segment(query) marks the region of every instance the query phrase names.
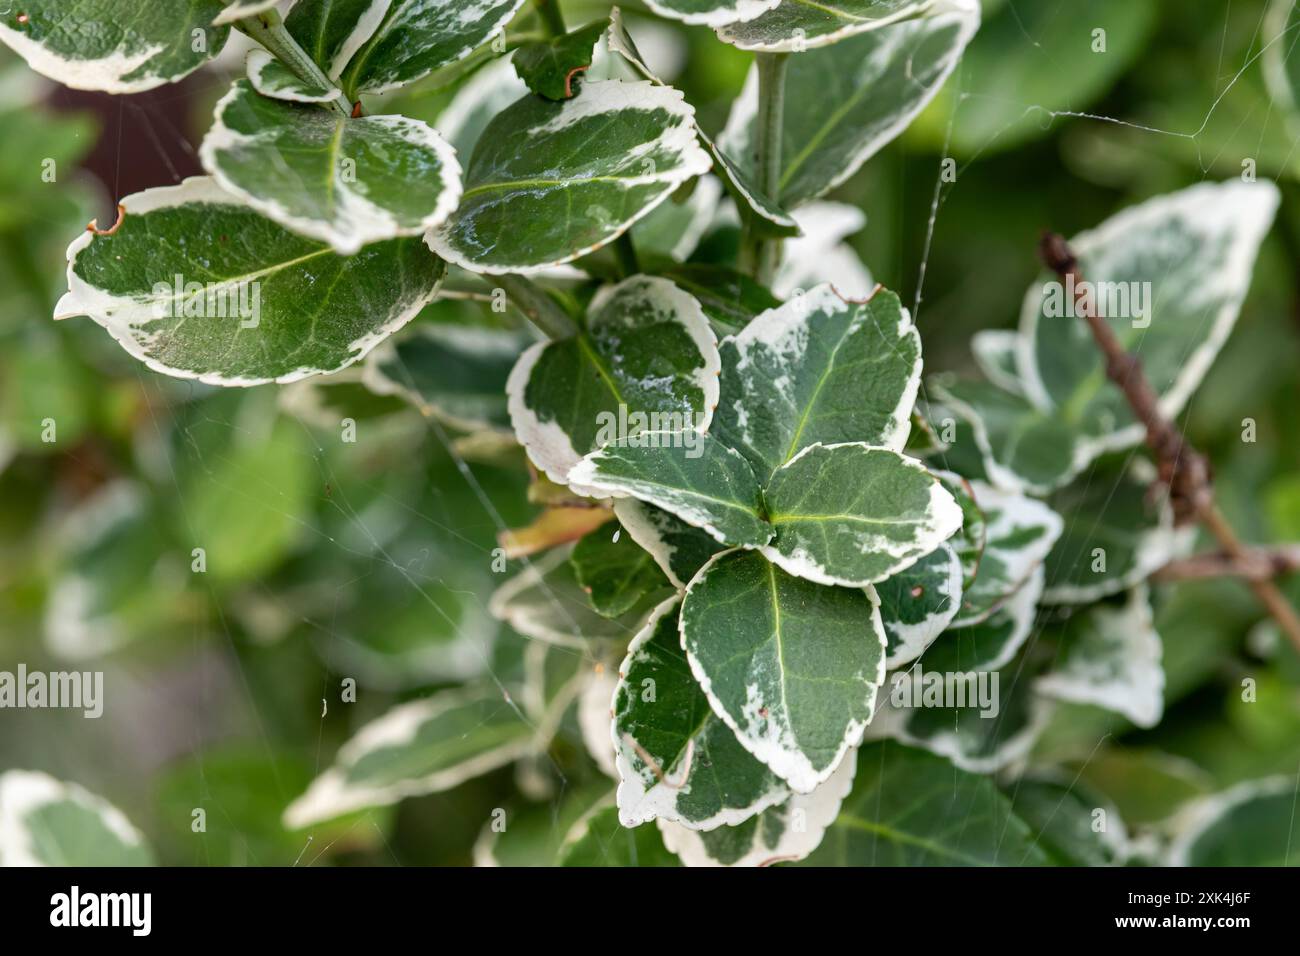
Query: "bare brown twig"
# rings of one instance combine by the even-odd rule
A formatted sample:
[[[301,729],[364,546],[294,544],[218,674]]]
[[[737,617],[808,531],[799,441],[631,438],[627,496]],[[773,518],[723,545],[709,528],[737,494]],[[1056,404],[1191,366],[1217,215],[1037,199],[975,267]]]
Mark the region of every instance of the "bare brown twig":
[[[1076,289],[1076,311],[1084,318],[1105,358],[1106,376],[1122,390],[1132,411],[1146,431],[1146,442],[1156,459],[1159,483],[1167,488],[1177,524],[1199,521],[1219,542],[1226,567],[1238,570],[1249,586],[1295,647],[1300,651],[1300,618],[1275,584],[1275,573],[1262,574],[1257,552],[1244,546],[1215,504],[1210,463],[1186,441],[1181,431],[1160,411],[1158,397],[1144,373],[1139,359],[1127,352],[1107,322],[1096,313],[1086,294],[1078,261],[1064,237],[1046,231],[1039,244],[1041,261],[1065,284]]]
[[[1224,577],[1238,577],[1246,579],[1265,579],[1286,575],[1300,571],[1300,544],[1273,548],[1246,548],[1242,558],[1235,558],[1221,550],[1197,554],[1171,561],[1153,573],[1153,579],[1162,582]]]

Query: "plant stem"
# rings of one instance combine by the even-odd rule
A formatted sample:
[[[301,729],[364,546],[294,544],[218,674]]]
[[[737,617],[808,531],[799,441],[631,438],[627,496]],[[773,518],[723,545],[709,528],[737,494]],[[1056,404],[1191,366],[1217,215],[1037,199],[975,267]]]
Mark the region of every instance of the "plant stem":
[[[614,249],[622,273],[624,278],[637,274],[641,271],[638,257],[633,239],[630,230],[622,233],[614,243]]]
[[[545,25],[552,36],[563,36],[567,31],[562,12],[559,7],[558,0],[535,0],[535,5]]]
[[[1152,575],[1153,579],[1164,582],[1224,577],[1237,577],[1247,579],[1263,579],[1292,574],[1300,570],[1300,545],[1283,545],[1269,548],[1245,548],[1241,554],[1234,556],[1223,550],[1201,553],[1170,561]]]
[[[785,81],[789,53],[760,53],[754,55],[758,78],[758,99],[754,133],[754,166],[758,188],[770,199],[775,200],[779,194],[782,163],[782,145]],[[750,216],[746,222],[740,254],[740,266],[764,286],[770,285],[780,260],[782,240],[778,238],[765,239],[757,231],[754,217]]]
[[[1146,442],[1157,461],[1160,483],[1168,488],[1176,522],[1198,521],[1215,537],[1226,557],[1239,566],[1250,562],[1250,554],[1219,510],[1214,500],[1209,463],[1189,444],[1170,419],[1160,411],[1158,396],[1143,372],[1140,361],[1126,351],[1107,322],[1094,312],[1077,259],[1063,236],[1045,232],[1039,245],[1040,257],[1065,285],[1070,278],[1076,291],[1076,311],[1085,319],[1105,359],[1106,376],[1122,390],[1135,416],[1146,428]],[[1246,581],[1258,599],[1298,650],[1300,650],[1300,618],[1271,577],[1246,577]]]
[[[546,294],[542,288],[526,278],[518,275],[500,275],[491,279],[502,287],[510,299],[531,322],[551,339],[562,339],[571,337],[578,332],[573,322],[560,306]]]
[[[299,78],[306,83],[331,88],[336,86],[316,64],[284,27],[282,18],[277,10],[273,9],[238,21],[236,27],[269,51]],[[336,90],[336,96],[328,101],[328,105],[345,116],[352,116],[353,106],[341,91]]]

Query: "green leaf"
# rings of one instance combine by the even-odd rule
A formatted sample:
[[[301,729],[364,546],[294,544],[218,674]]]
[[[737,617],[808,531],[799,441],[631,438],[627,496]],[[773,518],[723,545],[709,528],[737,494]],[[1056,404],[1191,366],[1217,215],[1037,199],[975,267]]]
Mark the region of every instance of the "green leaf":
[[[627,829],[620,824],[616,807],[599,805],[576,823],[565,839],[559,854],[559,865],[578,867],[678,867],[682,864],[665,846],[657,828],[644,826]]]
[[[0,39],[39,73],[75,89],[98,90],[119,94],[142,92],[183,78],[222,51],[230,28],[213,24],[225,5],[221,0],[159,0],[145,5],[128,0],[25,0],[8,6],[0,16]]]
[[[594,47],[609,26],[607,17],[592,22],[560,36],[541,41],[534,41],[522,44],[514,51],[513,62],[517,73],[532,92],[551,100],[564,100],[572,97],[576,89],[571,80],[591,66]]]
[[[806,861],[809,866],[940,866],[1045,865],[1051,861],[1036,843],[1031,826],[1015,813],[1013,805],[999,790],[992,779],[960,771],[941,758],[892,743],[865,744],[858,752],[858,769],[853,788],[817,851]]]
[[[620,643],[628,641],[639,631],[649,609],[645,603],[639,603],[619,618],[610,619],[600,614],[592,607],[587,594],[577,582],[576,573],[569,559],[572,548],[561,547],[528,562],[524,570],[501,586],[493,593],[488,606],[490,613],[526,637],[565,647],[585,649],[592,643],[602,641]]]
[[[953,536],[949,542],[961,562],[963,575],[962,582],[963,595],[975,582],[986,545],[988,527],[984,514],[975,499],[971,481],[953,472],[938,470],[931,470],[957,502],[962,511],[962,525],[959,533]]]
[[[835,0],[825,3],[814,0],[782,0],[775,8],[759,16],[719,27],[717,32],[720,39],[746,50],[801,53],[807,50],[837,43],[861,33],[877,30],[924,13],[932,6],[933,0]],[[959,6],[966,6],[964,0],[953,0]]]
[[[580,789],[568,791],[557,807],[547,804],[531,804],[516,808],[506,807],[504,828],[498,828],[492,819],[485,825],[474,847],[474,862],[476,866],[529,867],[555,866],[564,836],[595,804],[608,802],[608,785],[587,785]]]
[[[444,791],[510,762],[528,752],[538,731],[499,686],[450,690],[400,705],[363,727],[338,751],[334,764],[285,810],[284,825],[296,829],[366,808],[391,805],[407,797]]]
[[[743,273],[725,266],[691,263],[687,263],[666,269],[662,274],[680,288],[696,298],[717,334],[724,335],[738,332],[759,314],[780,306],[781,301],[768,290]]]
[[[930,394],[970,427],[969,436],[958,434],[953,443],[955,453],[972,453],[991,480],[1002,487],[1043,495],[1067,483],[1084,470],[1100,450],[1094,451],[1081,433],[1058,415],[1043,413],[1019,391],[1008,391],[989,382],[957,380],[945,375],[930,380]],[[968,441],[973,441],[974,449],[966,447]]]
[[[378,23],[338,76],[350,99],[363,92],[382,93],[419,80],[438,68],[461,60],[504,28],[523,4],[523,0],[394,0],[383,4]],[[358,23],[372,22],[377,12],[377,3]]]
[[[988,616],[975,623],[952,626],[933,642],[922,658],[925,669],[956,673],[981,670],[997,670],[1010,662],[1032,633],[1037,604],[1042,592],[1043,573],[1040,567],[1032,572],[1029,580],[1023,584]]]
[[[1061,533],[1064,522],[1058,514],[1037,500],[997,489],[985,483],[974,481],[969,483],[975,501],[984,516],[984,542],[975,579],[965,587],[962,610],[951,626],[961,628],[986,620],[1028,581],[1035,569],[1040,568]]]
[[[788,575],[756,553],[731,551],[714,558],[689,584],[681,616],[682,641],[692,668],[715,712],[736,734],[742,745],[798,792],[808,792],[831,776],[870,719],[877,691],[884,678],[885,639],[874,592],[868,589],[828,588]]]
[[[962,520],[961,509],[951,494],[921,464],[894,451],[858,443],[807,446],[773,474],[764,493],[768,519],[776,530],[776,537],[763,553],[790,574],[823,584],[852,587],[875,583],[913,564],[958,530]]]
[[[75,783],[64,783],[40,772],[11,770],[0,775],[0,831],[5,837],[0,843],[0,865],[7,867],[38,866],[76,867],[135,867],[153,865],[153,857],[141,834],[117,808]]]
[[[614,511],[621,525],[640,546],[647,551],[675,587],[683,588],[713,555],[722,550],[722,546],[707,532],[688,524],[669,512],[633,498],[615,499]]]
[[[1014,330],[996,329],[986,329],[975,332],[970,343],[972,355],[979,369],[991,384],[1004,391],[1023,396],[1023,384],[1020,379],[1017,364],[1018,333]]]
[[[676,90],[647,83],[613,81],[587,82],[577,96],[559,103],[528,95],[498,115],[486,128],[468,165],[461,206],[447,223],[428,237],[433,250],[448,260],[476,272],[530,274],[577,259],[609,243],[662,202],[682,183],[709,170],[710,160],[695,140],[694,111]]]
[[[630,437],[644,430],[707,428],[717,401],[719,359],[714,335],[697,301],[662,278],[636,276],[600,291],[590,304],[584,329],[575,338],[536,344],[522,355],[511,374],[507,386],[512,424],[530,459],[556,483],[571,484],[569,472],[585,455],[612,440]]]
[[[263,96],[296,103],[322,104],[334,99],[339,92],[331,85],[303,80],[283,63],[265,50],[257,49],[249,53],[246,64],[248,80],[254,90]]]
[[[740,824],[702,831],[660,819],[658,825],[667,848],[676,854],[686,866],[756,867],[804,859],[817,848],[826,830],[835,821],[843,799],[851,788],[856,768],[857,752],[855,748],[849,752],[828,780],[807,794],[794,794],[780,804],[765,810]]]
[[[946,542],[910,567],[893,575],[876,586],[881,605],[881,616],[887,639],[886,667],[891,670],[917,659],[944,630],[960,610],[963,578],[962,564],[956,552]]]
[[[726,155],[716,142],[696,124],[695,133],[712,158],[714,171],[724,182],[730,195],[764,236],[781,237],[799,234],[799,227],[792,217],[758,189],[742,166]],[[609,49],[620,55],[647,80],[658,86],[668,87],[649,67],[623,23],[620,11],[616,7],[611,10],[611,24],[607,42]],[[762,0],[737,0],[738,4],[749,6]]]
[[[1167,866],[1294,866],[1300,859],[1300,846],[1294,839],[1296,787],[1293,777],[1281,776],[1245,782],[1221,793],[1199,800],[1176,817],[1179,830],[1164,860]]]
[[[492,62],[475,73],[459,87],[451,101],[438,117],[435,126],[445,139],[453,145],[459,158],[471,157],[483,132],[496,116],[528,93],[527,88],[517,75],[509,59],[503,57]]]
[[[538,641],[530,641],[524,649],[525,686],[522,697],[525,710],[532,721],[547,728],[548,735],[538,740],[540,751],[550,739],[549,732],[558,728],[560,717],[582,695],[593,678],[594,662],[590,656],[572,649]]]
[[[613,442],[588,455],[570,471],[572,483],[602,495],[635,497],[674,514],[693,527],[700,528],[722,544],[757,548],[772,540],[774,530],[764,517],[762,491],[745,458],[713,437],[689,430],[683,432],[649,431],[630,439]]]
[[[1096,754],[1081,770],[1083,780],[1114,801],[1126,820],[1135,825],[1156,824],[1169,817],[1189,800],[1208,794],[1213,788],[1212,778],[1191,761],[1154,749],[1125,748],[1112,746]]]
[[[709,701],[693,676],[681,643],[678,624],[680,601],[676,596],[659,607],[628,648],[613,701],[613,736],[620,782],[617,794],[620,822],[629,828],[655,819],[675,821],[693,829],[708,830],[725,825],[735,825],[786,799],[789,793],[783,782],[744,748],[728,726],[710,708]]]
[[[344,68],[355,52],[372,37],[379,21],[389,10],[393,0],[298,0],[283,20],[287,31],[305,50],[328,77],[337,83]]]
[[[1149,500],[1154,471],[1144,459],[1125,466],[1094,469],[1087,481],[1075,482],[1053,495],[1048,504],[1059,514],[1072,516],[1046,559],[1047,586],[1043,596],[1044,603],[1087,604],[1137,585],[1164,564],[1189,552],[1196,534],[1192,528],[1174,528],[1172,511],[1165,497],[1154,503]]]
[[[783,0],[647,0],[647,5],[655,14],[685,23],[717,27],[740,21],[749,20],[775,8]]]
[[[204,166],[220,186],[289,230],[329,244],[341,255],[353,255],[365,245],[402,236],[415,236],[440,225],[455,208],[460,196],[460,168],[451,147],[432,129],[420,121],[397,115],[351,118],[317,107],[286,102],[257,94],[249,83],[241,81],[217,105],[213,124],[199,151]]]
[[[233,0],[233,2],[228,2],[214,19],[214,23],[220,25],[232,24],[237,20],[270,10],[278,4],[280,0]]]
[[[1015,810],[1035,831],[1035,841],[1059,866],[1110,866],[1123,864],[1129,852],[1128,838],[1124,823],[1116,809],[1076,780],[1032,778],[1017,781],[1010,794]]]
[[[594,608],[605,617],[618,617],[639,604],[649,593],[667,588],[671,585],[649,553],[636,543],[631,535],[623,535],[621,526],[612,532],[605,526],[588,534],[575,545],[571,558],[579,585],[587,590]]]
[[[471,432],[485,430],[509,432],[510,424],[505,392],[509,374],[531,339],[517,332],[460,324],[419,320],[406,331],[384,342],[366,358],[364,382],[376,393],[401,395],[422,412],[454,428]],[[435,310],[442,302],[429,307]]]
[[[835,46],[797,54],[789,63],[785,84],[786,101],[799,107],[785,109],[782,132],[782,167],[777,201],[788,209],[820,197],[852,176],[865,162],[896,138],[937,94],[979,26],[979,9],[974,0],[953,0],[945,4],[899,0],[855,0],[837,7],[798,0],[786,0],[774,11],[755,20],[722,28],[718,35],[747,49],[791,49],[797,28],[807,48],[835,42]],[[753,157],[754,117],[757,111],[757,72],[753,69],[734,107],[720,146],[733,157]],[[899,24],[895,22],[930,8],[933,14]],[[752,159],[741,164],[744,173],[752,173]]]
[[[1232,329],[1249,285],[1256,253],[1271,224],[1280,196],[1272,183],[1230,181],[1222,184],[1204,183],[1123,210],[1097,228],[1070,240],[1086,281],[1107,284],[1097,304],[1125,351],[1142,356],[1144,373],[1160,397],[1160,411],[1171,418],[1182,410]],[[1140,442],[1144,433],[1121,392],[1105,378],[1102,356],[1086,323],[1074,317],[1050,315],[1066,299],[1059,284],[1045,276],[1028,291],[1021,315],[1019,369],[1031,401],[1042,410],[1054,410],[1106,449],[1120,449]],[[1129,290],[1127,310],[1121,291]]]
[[[853,442],[899,450],[906,440],[921,369],[920,338],[895,294],[883,292],[864,303],[846,302],[827,284],[754,319],[745,329],[719,343],[722,365],[721,400],[717,409],[712,433],[748,458],[761,484],[766,484],[774,472],[810,445]]]
[[[1133,589],[1122,606],[1099,605],[1073,617],[1066,624],[1060,638],[1060,650],[1050,672],[1038,678],[1034,688],[1041,694],[1057,699],[1100,707],[1123,715],[1139,727],[1150,728],[1159,723],[1164,707],[1165,676],[1161,663],[1164,643],[1155,629],[1148,589],[1141,585]]]
[[[631,233],[638,257],[644,261],[672,260],[679,262],[686,260],[696,249],[701,239],[716,219],[723,190],[718,178],[704,175],[681,188],[691,193],[683,199],[676,195],[669,201],[663,203],[634,226]],[[656,270],[656,274],[671,278],[670,269]]]
[[[298,237],[249,209],[205,177],[195,177],[177,186],[147,190],[124,199],[125,218],[115,235],[82,234],[68,249],[70,291],[60,303],[55,315],[90,315],[131,355],[161,373],[221,385],[283,383],[347,367],[412,318],[434,296],[445,267],[416,238],[377,243],[348,258],[337,256],[328,246]],[[191,283],[202,284],[192,292],[183,291]]]
[[[848,239],[863,228],[866,222],[866,215],[856,206],[819,200],[798,208],[793,215],[803,234],[783,243],[781,260],[772,284],[773,293],[783,299],[797,298],[814,287],[829,283],[840,297],[849,301],[870,299],[876,294],[877,284]]]
[[[977,665],[973,668],[962,668],[949,663],[931,664],[928,653],[913,670],[892,675],[887,702],[879,709],[867,731],[868,739],[892,738],[909,745],[920,747],[951,761],[957,768],[974,773],[995,773],[1024,762],[1047,725],[1054,709],[1052,702],[1033,693],[1031,675],[1024,660],[999,668]]]

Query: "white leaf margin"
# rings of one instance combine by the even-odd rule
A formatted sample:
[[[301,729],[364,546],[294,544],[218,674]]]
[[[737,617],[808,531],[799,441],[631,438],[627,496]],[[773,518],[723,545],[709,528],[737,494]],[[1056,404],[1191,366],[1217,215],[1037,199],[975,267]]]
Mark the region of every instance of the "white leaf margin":
[[[642,207],[594,244],[541,263],[483,264],[474,262],[448,240],[456,221],[453,216],[425,235],[426,244],[438,256],[473,273],[484,275],[512,274],[526,276],[544,273],[556,266],[573,262],[615,241],[672,195],[676,187],[711,170],[714,161],[697,141],[694,109],[676,89],[646,81],[607,80],[585,84],[579,94],[561,104],[561,112],[545,126],[552,129],[562,128],[588,116],[641,108],[646,110],[661,109],[684,120],[678,125],[664,131],[657,142],[677,154],[678,162],[669,168],[639,175],[617,177],[623,187],[662,184],[666,187],[659,196]],[[585,180],[571,180],[572,185]]]
[[[76,256],[94,240],[94,234],[86,230],[71,243],[66,252],[69,289],[55,306],[55,319],[86,315],[93,319],[130,355],[155,372],[179,379],[196,380],[205,384],[232,387],[246,387],[270,383],[288,384],[316,375],[340,371],[360,361],[383,340],[404,326],[435,298],[441,279],[424,295],[417,298],[380,327],[349,344],[349,349],[355,353],[335,369],[302,368],[273,378],[248,378],[174,368],[148,355],[132,331],[132,319],[153,320],[149,305],[136,299],[120,297],[96,288],[81,280],[74,272]],[[176,186],[150,188],[124,198],[121,203],[126,215],[142,215],[161,209],[178,207],[191,203],[206,203],[246,209],[245,205],[219,187],[213,178],[206,176],[188,177]]]
[[[608,737],[614,749],[618,783],[616,794],[620,823],[625,827],[634,827],[654,820],[669,821],[690,829],[705,831],[738,824],[788,798],[791,792],[778,782],[774,787],[747,807],[726,808],[702,820],[686,820],[677,810],[677,795],[690,792],[682,786],[675,787],[661,780],[647,787],[645,780],[632,761],[636,750],[620,737],[616,720],[612,715],[608,721]],[[655,634],[659,620],[679,610],[682,600],[681,595],[673,595],[654,609],[642,630],[634,637],[619,668],[619,677],[609,698],[608,709],[613,716],[618,691],[638,652]],[[662,772],[669,773],[674,769],[666,766]]]
[[[1086,664],[1072,666],[1069,659],[1034,680],[1034,688],[1037,693],[1059,700],[1099,707],[1124,716],[1140,728],[1149,729],[1159,723],[1164,709],[1165,674],[1162,665],[1163,643],[1155,627],[1148,587],[1144,585],[1132,589],[1123,607],[1096,606],[1087,612],[1092,619],[1091,626],[1101,631],[1122,636],[1121,655],[1123,674],[1105,677],[1089,673]]]
[[[706,533],[721,545],[728,546],[727,536],[713,521],[713,515],[690,502],[701,497],[690,488],[668,489],[679,492],[680,500],[668,496],[654,497],[645,489],[633,490],[622,478],[603,482],[597,471],[597,466],[606,456],[606,447],[592,452],[579,461],[569,473],[569,485],[575,489],[581,488],[584,494],[615,499],[635,498],[668,512],[685,523]],[[739,452],[720,442],[715,443],[721,454],[731,458],[749,469],[749,462]],[[664,446],[679,433],[663,431],[647,431],[639,434],[647,440],[657,440],[663,435]],[[756,511],[753,516],[758,523],[767,525]]]
[[[982,623],[1008,602],[1043,565],[1063,531],[1064,519],[1044,503],[1034,498],[975,479],[967,480],[948,472],[939,473],[967,485],[976,505],[985,516],[985,549],[996,548],[995,542],[1018,529],[1031,526],[1045,528],[1045,533],[1039,540],[1017,551],[998,549],[1008,567],[1012,585],[1003,599],[982,612],[968,616],[959,613],[951,626],[959,628]],[[989,516],[995,511],[996,515],[990,521]]]
[[[685,615],[680,615],[679,626],[683,648],[692,672],[699,683],[716,716],[731,728],[741,745],[786,783],[793,793],[810,793],[827,780],[840,765],[849,751],[856,747],[872,717],[849,721],[836,754],[824,770],[817,772],[802,753],[782,747],[776,740],[753,740],[739,726],[713,691],[711,680],[688,647],[685,630]],[[885,661],[887,641],[880,613],[880,602],[876,590],[869,585],[859,589],[866,595],[871,605],[870,627],[879,642],[880,656],[874,679],[864,682],[869,691],[865,698],[868,709],[874,710],[886,676]],[[694,587],[703,580],[716,563],[740,550],[732,548],[718,553],[703,565],[688,585],[682,600],[688,599]]]
[[[246,70],[249,81],[256,92],[263,96],[288,102],[318,104],[328,102],[338,96],[338,90],[330,89],[318,94],[306,93],[307,84],[298,81],[297,88],[272,88],[265,79],[264,71],[270,66],[279,64],[279,61],[264,49],[256,49],[249,52],[246,62]]]
[[[287,807],[282,818],[285,829],[298,830],[361,810],[390,805],[409,797],[441,792],[514,761],[530,752],[536,742],[529,736],[475,755],[457,764],[419,778],[411,778],[380,786],[347,782],[343,769],[378,748],[408,743],[420,725],[444,712],[481,697],[479,692],[463,689],[455,689],[398,705],[365,725],[340,748],[333,764],[310,784],[307,790]]]
[[[1023,386],[1016,372],[1016,353],[1019,334],[1016,330],[1002,329],[984,329],[973,333],[970,343],[971,351],[977,367],[992,384],[1009,393],[1023,397],[1024,393]]]
[[[711,856],[697,831],[661,818],[657,821],[666,849],[676,854],[687,867],[713,867],[726,865],[737,868],[769,866],[776,863],[798,861],[810,855],[822,842],[825,832],[836,819],[844,800],[851,790],[856,772],[858,751],[855,745],[825,782],[807,794],[792,794],[789,799],[791,813],[802,813],[804,826],[802,831],[787,826],[774,848],[769,849],[756,844],[745,854],[732,864],[722,864]]]
[[[816,312],[837,315],[854,307],[870,303],[851,300],[840,294],[831,283],[823,283],[778,306],[767,310],[754,317],[743,329],[722,339],[718,347],[729,344],[737,348],[738,365],[742,367],[750,363],[749,352],[756,345],[765,346],[793,361],[801,361],[806,353],[809,320]],[[874,446],[901,453],[905,447],[911,428],[911,414],[919,390],[923,364],[920,338],[908,309],[900,303],[898,336],[900,340],[910,336],[917,343],[917,357],[895,407],[890,414],[884,433]]]
[[[1223,274],[1236,291],[1213,317],[1206,340],[1185,359],[1172,386],[1158,397],[1158,409],[1167,418],[1177,417],[1214,361],[1235,324],[1249,287],[1260,244],[1271,226],[1281,199],[1277,186],[1263,179],[1252,183],[1230,180],[1221,183],[1205,182],[1125,208],[1096,227],[1072,238],[1069,245],[1080,258],[1109,245],[1122,237],[1142,233],[1177,211],[1203,222],[1208,214],[1242,223],[1241,231],[1222,266]],[[1018,372],[1028,401],[1048,414],[1054,407],[1036,363],[1036,340],[1041,289],[1036,283],[1027,290],[1022,306],[1016,355]],[[1122,450],[1141,441],[1145,432],[1140,422],[1083,443],[1088,454],[1084,465],[1105,452]]]
[[[9,770],[0,775],[0,867],[43,867],[50,864],[40,858],[30,839],[30,832],[25,822],[28,816],[43,807],[66,802],[72,802],[97,815],[106,828],[125,846],[148,851],[142,833],[134,827],[124,813],[103,798],[75,783],[64,782],[39,771]]]
[[[212,22],[214,26],[230,25],[241,19],[265,12],[277,6],[281,0],[233,0],[221,11],[217,15]]]
[[[717,37],[722,41],[743,50],[755,52],[783,53],[798,53],[834,44],[851,36],[879,29],[923,15],[937,5],[950,5],[963,8],[973,5],[978,18],[978,5],[976,0],[917,0],[912,4],[900,8],[887,16],[846,25],[829,33],[814,37],[798,36],[765,42],[758,41],[746,42],[727,29],[728,24],[716,28]]]
[[[784,0],[721,0],[714,9],[702,12],[684,12],[660,0],[645,0],[647,7],[657,15],[691,25],[718,27],[733,23],[749,21],[776,8]]]
[[[523,353],[509,375],[506,388],[508,411],[515,433],[531,461],[556,483],[569,486],[576,494],[605,498],[607,492],[571,481],[570,472],[585,458],[574,447],[570,438],[558,424],[544,421],[526,404],[525,394],[533,369],[551,343],[538,341]],[[703,395],[703,422],[698,431],[706,435],[719,399],[721,361],[717,337],[697,299],[662,277],[635,275],[613,286],[603,287],[592,300],[587,310],[588,322],[597,321],[603,308],[613,297],[639,284],[645,286],[648,294],[661,296],[670,306],[703,358],[703,365],[694,372],[693,380]]]
[[[1270,797],[1297,793],[1297,783],[1294,777],[1278,775],[1239,783],[1221,792],[1194,799],[1174,815],[1169,825],[1174,835],[1164,854],[1164,865],[1176,867],[1189,867],[1191,855],[1199,839],[1226,814],[1238,806],[1261,797]]]
[[[936,477],[929,488],[930,497],[928,503],[929,523],[915,527],[916,540],[896,546],[889,542],[873,542],[872,553],[883,553],[893,559],[893,565],[869,579],[849,579],[831,573],[802,548],[794,549],[789,555],[779,551],[775,541],[759,548],[763,556],[789,574],[815,583],[832,586],[862,587],[877,583],[910,567],[935,549],[960,529],[964,517],[960,506],[952,495]],[[893,455],[904,468],[934,478],[933,473],[922,463],[891,447],[875,446],[859,442],[845,442],[826,445],[817,442],[803,448],[773,474],[789,468],[814,449],[832,451],[843,448],[851,448],[869,452],[885,452]]]
[[[665,540],[649,516],[649,509],[655,507],[632,497],[616,498],[613,504],[615,516],[623,528],[642,549],[646,551],[664,573],[672,585],[680,590],[684,589],[688,582],[681,580],[672,568],[672,556],[676,549]]]
[[[963,590],[963,566],[955,550],[945,540],[936,550],[944,552],[948,560],[948,576],[945,582],[949,603],[938,613],[929,615],[922,621],[910,624],[899,622],[894,623],[898,645],[893,654],[886,657],[886,669],[891,671],[915,660],[944,632],[960,610]],[[889,624],[885,624],[887,634],[889,630]]]
[[[262,140],[275,140],[275,130],[247,136],[237,132],[224,124],[224,110],[248,91],[237,84],[216,104],[212,126],[200,146],[199,157],[204,168],[224,190],[290,231],[329,244],[340,256],[354,255],[366,245],[395,238],[421,235],[443,223],[458,206],[462,192],[462,171],[454,150],[433,128],[418,120],[398,115],[370,115],[354,120],[340,118],[338,122],[350,124],[354,132],[359,124],[383,127],[413,147],[427,149],[437,157],[442,187],[435,207],[412,225],[399,224],[390,211],[371,202],[362,190],[355,189],[343,180],[338,166],[331,170],[333,190],[338,199],[333,221],[296,215],[280,202],[248,191],[230,179],[223,171],[219,160],[221,150],[260,145]]]
[[[558,630],[536,616],[531,607],[514,603],[517,596],[531,588],[548,588],[544,576],[568,560],[571,548],[557,548],[539,557],[528,560],[523,570],[500,585],[489,598],[487,607],[490,614],[527,638],[562,647],[581,650],[588,646],[582,634]],[[552,595],[549,603],[558,608],[563,608],[556,596]]]
[[[220,53],[224,40],[202,60],[175,74],[154,73],[129,82],[123,78],[137,70],[166,49],[163,45],[152,46],[139,53],[128,56],[118,52],[99,59],[68,59],[24,33],[0,23],[0,41],[20,56],[33,71],[72,89],[104,92],[117,95],[140,93],[177,81],[194,72]]]

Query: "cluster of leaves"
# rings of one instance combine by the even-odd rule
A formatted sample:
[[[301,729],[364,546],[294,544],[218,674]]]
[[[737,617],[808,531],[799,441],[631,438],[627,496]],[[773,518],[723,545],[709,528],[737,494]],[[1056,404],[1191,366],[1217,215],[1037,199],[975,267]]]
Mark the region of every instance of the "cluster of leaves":
[[[507,32],[524,0],[297,0],[281,25],[274,3],[168,0],[143,13],[100,0],[34,0],[0,19],[0,37],[39,71],[71,86],[132,93],[182,78],[219,52],[232,24],[265,43],[218,105],[199,154],[208,176],[124,198],[121,224],[74,240],[56,318],[87,315],[149,369],[222,387],[282,383],[300,410],[326,425],[364,405],[377,422],[412,404],[462,457],[432,466],[444,478],[466,458],[515,466],[507,489],[546,510],[502,545],[526,565],[479,607],[492,572],[452,556],[431,575],[394,574],[392,603],[335,623],[337,666],[381,688],[465,683],[405,702],[362,727],[283,815],[290,830],[334,823],[512,765],[528,780],[571,728],[604,775],[566,793],[557,810],[528,804],[483,827],[481,862],[671,865],[1002,863],[1064,864],[1228,860],[1235,816],[1285,813],[1281,788],[1266,780],[1202,804],[1168,845],[1134,844],[1107,799],[1045,773],[1032,757],[1056,719],[1082,704],[1144,728],[1161,720],[1166,676],[1146,577],[1192,543],[1148,492],[1150,467],[1130,453],[1143,439],[1081,324],[1052,313],[1046,276],[1029,287],[1017,332],[980,332],[971,347],[985,380],[922,379],[921,339],[898,295],[878,286],[845,239],[864,225],[859,210],[823,199],[910,124],[940,91],[980,25],[975,0],[673,0],[648,3],[658,16],[713,28],[722,42],[763,55],[790,55],[776,192],[756,186],[762,133],[756,69],[716,141],[700,128],[694,108],[650,68],[618,11],[570,32],[524,40]],[[1264,182],[1201,185],[1130,208],[1073,241],[1090,281],[1147,286],[1152,322],[1110,319],[1125,346],[1140,352],[1167,415],[1182,410],[1232,329],[1279,199]],[[140,834],[99,798],[38,774],[0,777],[0,829],[30,834],[19,857],[53,861],[67,846],[94,846],[103,860],[147,861]],[[231,528],[219,503],[186,517],[190,534],[230,560],[213,568],[238,585],[269,569],[256,546],[281,534],[287,496],[305,494],[299,435],[220,449],[226,491],[257,475],[280,499]],[[159,580],[159,555],[176,547],[152,521],[138,491],[99,500],[82,549],[86,566],[118,565],[122,581]],[[59,634],[81,655],[111,650],[138,592],[84,573],[66,580]],[[998,716],[890,691],[932,673],[996,675]],[[435,123],[367,111],[365,98],[454,82],[459,89]],[[736,268],[740,230],[786,244],[769,288]],[[257,321],[207,317],[202,295],[259,286]],[[305,602],[350,574],[305,558],[292,572]],[[558,315],[541,342],[488,307],[504,288],[525,316]],[[420,543],[397,529],[368,544],[403,557]],[[419,500],[428,490],[397,486],[378,496]],[[257,402],[239,397],[229,412],[256,419]],[[376,464],[408,441],[399,427]],[[178,291],[178,277],[205,285],[201,296]],[[510,61],[485,54],[503,41]]]

